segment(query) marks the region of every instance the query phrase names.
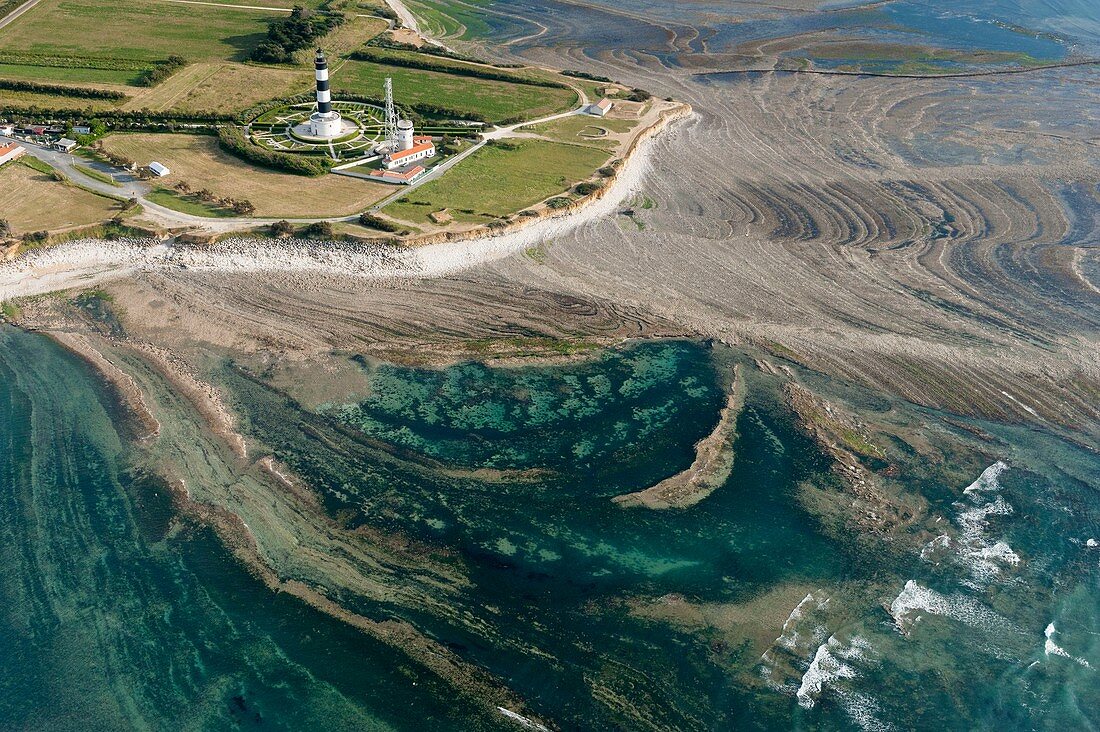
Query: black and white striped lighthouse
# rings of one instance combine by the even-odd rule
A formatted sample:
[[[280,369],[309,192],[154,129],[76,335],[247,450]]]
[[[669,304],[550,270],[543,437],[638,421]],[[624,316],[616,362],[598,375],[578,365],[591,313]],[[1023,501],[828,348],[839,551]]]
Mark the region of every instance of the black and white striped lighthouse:
[[[332,104],[329,81],[327,60],[322,49],[318,48],[315,59],[315,68],[317,111],[311,115],[309,123],[310,136],[318,138],[331,139],[339,136],[344,132],[343,124],[340,114],[332,109]]]
[[[322,49],[318,48],[315,59],[316,93],[317,105],[318,103],[317,111],[322,114],[326,114],[331,112],[331,98],[329,86],[329,81],[327,60]]]

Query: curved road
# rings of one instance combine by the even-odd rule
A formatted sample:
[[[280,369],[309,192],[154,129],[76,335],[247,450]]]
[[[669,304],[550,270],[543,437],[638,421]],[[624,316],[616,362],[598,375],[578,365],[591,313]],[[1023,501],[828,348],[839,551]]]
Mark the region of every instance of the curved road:
[[[106,196],[122,200],[135,197],[141,205],[147,218],[166,228],[194,228],[213,233],[222,233],[254,227],[282,220],[277,218],[237,217],[217,218],[198,216],[177,211],[150,201],[146,197],[152,187],[147,183],[109,165],[34,145],[12,138],[0,138],[11,139],[25,149],[27,153],[45,162],[79,185]],[[488,141],[523,135],[516,132],[521,128],[584,113],[589,101],[582,89],[574,87],[581,101],[580,106],[572,110],[522,122],[485,133],[477,144],[437,166],[411,185],[404,186],[368,209],[374,212],[399,199],[421,185],[437,178],[485,145]],[[323,221],[332,222],[357,221],[358,214],[340,217],[288,218],[291,223],[305,224]],[[112,185],[88,176],[77,169],[76,164],[110,176],[118,185]]]

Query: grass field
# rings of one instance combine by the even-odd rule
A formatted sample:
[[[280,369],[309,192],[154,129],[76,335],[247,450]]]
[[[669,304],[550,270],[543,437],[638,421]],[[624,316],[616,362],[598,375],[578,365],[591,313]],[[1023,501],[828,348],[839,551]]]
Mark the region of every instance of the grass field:
[[[603,138],[584,137],[581,133],[592,133],[598,128],[603,128],[612,133],[627,133],[639,123],[635,120],[627,120],[590,117],[586,115],[577,115],[522,128],[523,132],[533,132],[558,141],[593,146],[613,150],[618,144],[617,138],[610,136]]]
[[[131,99],[123,105],[123,109],[137,109],[195,111],[235,111],[247,108],[260,101],[307,91],[313,83],[313,72],[308,69],[267,68],[228,62],[193,63],[157,86],[146,90],[133,90]]]
[[[233,211],[213,205],[189,195],[185,196],[167,188],[156,188],[146,195],[147,200],[173,210],[193,215],[213,218],[230,217],[234,215]]]
[[[53,230],[98,223],[111,218],[119,213],[117,203],[111,199],[93,194],[69,184],[54,181],[47,175],[24,164],[20,161],[0,167],[0,216],[9,221],[17,235],[28,231]]]
[[[173,54],[180,55],[192,62],[219,60],[244,60],[252,48],[266,35],[267,24],[277,13],[168,2],[161,0],[128,0],[124,4],[108,0],[42,0],[40,4],[6,28],[0,36],[0,52],[20,52],[83,59],[124,59],[151,63],[162,60]],[[134,71],[84,68],[28,67],[9,65],[0,69],[4,76],[39,80],[132,82],[138,73]],[[31,74],[20,73],[26,68],[34,69]]]
[[[395,99],[400,103],[437,105],[468,114],[481,113],[488,121],[498,121],[518,116],[537,117],[568,109],[575,103],[576,95],[571,90],[525,85],[359,61],[347,61],[332,76],[334,89],[381,97],[385,76],[393,77]]]
[[[426,223],[430,213],[443,208],[450,208],[456,220],[486,220],[486,216],[503,216],[535,204],[565,190],[578,181],[586,179],[609,159],[607,152],[587,147],[528,139],[509,142],[515,149],[492,146],[484,147],[457,165],[440,178],[422,186],[383,210],[387,215],[415,223]]]
[[[314,178],[286,174],[252,166],[221,151],[215,139],[205,136],[170,134],[115,134],[104,139],[104,148],[144,164],[156,160],[168,166],[173,173],[164,180],[168,188],[184,180],[194,189],[207,188],[217,196],[250,200],[256,208],[256,215],[262,217],[301,217],[349,215],[358,213],[394,190],[390,186],[342,176],[330,175]]]
[[[35,106],[52,109],[90,109],[97,111],[113,109],[118,103],[110,100],[91,99],[27,92],[18,92],[7,90],[0,90],[0,104],[10,104],[25,107]]]

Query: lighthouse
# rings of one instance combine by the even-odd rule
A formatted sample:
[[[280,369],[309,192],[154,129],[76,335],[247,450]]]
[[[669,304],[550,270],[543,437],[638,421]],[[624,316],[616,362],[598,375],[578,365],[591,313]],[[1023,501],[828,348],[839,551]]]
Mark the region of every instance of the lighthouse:
[[[311,137],[330,139],[340,136],[344,129],[340,114],[332,110],[327,61],[322,49],[318,48],[315,59],[315,68],[317,111],[311,115],[309,123],[309,132]]]

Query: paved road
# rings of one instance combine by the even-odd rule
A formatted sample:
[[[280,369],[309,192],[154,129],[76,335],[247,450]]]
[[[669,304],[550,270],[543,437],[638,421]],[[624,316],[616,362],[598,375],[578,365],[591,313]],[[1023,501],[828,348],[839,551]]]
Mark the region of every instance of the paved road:
[[[0,30],[17,19],[36,5],[41,0],[28,0],[28,1],[14,9],[12,12],[0,20]]]

